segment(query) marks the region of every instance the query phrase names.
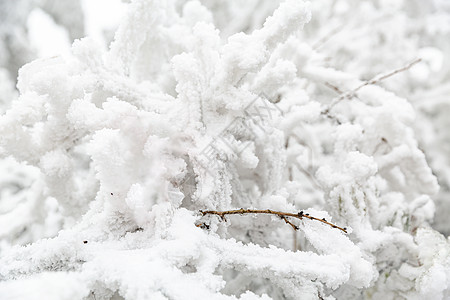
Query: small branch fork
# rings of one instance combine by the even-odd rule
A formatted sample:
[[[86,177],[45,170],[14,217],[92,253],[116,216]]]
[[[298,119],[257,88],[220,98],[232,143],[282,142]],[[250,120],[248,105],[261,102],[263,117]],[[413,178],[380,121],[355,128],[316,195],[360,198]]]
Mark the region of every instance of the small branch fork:
[[[419,58],[418,58],[404,66],[398,69],[388,72],[388,73],[376,76],[370,80],[367,81],[362,84],[352,91],[354,92],[358,91],[360,89],[365,86],[370,85],[376,84],[398,73],[405,71],[409,69],[413,66],[418,63],[423,59]]]
[[[336,104],[344,99],[348,98],[352,98],[356,96],[356,92],[362,88],[368,85],[373,85],[378,83],[384,80],[401,72],[405,71],[409,69],[413,66],[421,61],[421,58],[417,58],[403,67],[394,70],[384,74],[378,75],[367,81],[366,81],[354,89],[350,91],[344,92],[337,87],[325,81],[325,85],[341,95],[334,99],[330,105],[322,113],[327,114]]]
[[[226,221],[225,215],[232,215],[239,214],[237,215],[250,214],[267,214],[276,215],[286,222],[288,224],[295,230],[299,230],[299,227],[292,223],[288,218],[294,218],[302,220],[304,218],[321,222],[328,225],[333,228],[337,228],[347,234],[347,228],[340,227],[329,222],[324,218],[320,219],[309,215],[309,214],[302,211],[295,213],[291,213],[269,210],[244,209],[242,208],[237,210],[219,211],[212,211],[214,210],[204,211],[200,210],[200,212],[203,216],[208,215],[215,215],[219,216],[221,220]],[[210,227],[204,223],[196,225],[197,227],[206,228]]]

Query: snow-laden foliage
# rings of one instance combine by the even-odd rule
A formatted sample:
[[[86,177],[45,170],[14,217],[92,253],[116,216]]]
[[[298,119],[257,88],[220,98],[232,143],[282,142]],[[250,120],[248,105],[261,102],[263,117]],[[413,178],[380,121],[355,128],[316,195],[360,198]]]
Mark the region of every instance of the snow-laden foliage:
[[[385,59],[386,68],[358,70],[371,63],[369,39],[351,46],[349,39],[334,43],[320,37],[351,10],[340,1],[318,1],[311,5],[298,0],[283,1],[276,10],[273,2],[249,1],[245,5],[238,2],[133,0],[108,52],[88,38],[74,42],[71,57],[34,60],[20,69],[18,81],[19,97],[0,119],[0,153],[24,163],[37,181],[22,180],[27,175],[14,171],[14,161],[2,180],[21,183],[15,188],[2,189],[0,219],[0,295],[6,299],[444,299],[450,297],[450,247],[447,239],[430,227],[436,209],[432,198],[440,188],[415,135],[416,110],[412,104],[398,95],[410,82],[400,82],[389,91],[376,82],[368,85],[364,80],[410,62]],[[306,213],[347,228],[348,234],[315,220],[289,220],[300,228],[297,232],[276,216],[226,216],[226,222],[214,216],[202,216],[200,210],[228,210],[242,207]],[[389,5],[383,1],[371,7],[368,1],[355,1],[353,9],[375,15]],[[388,24],[382,23],[387,35],[393,38]],[[396,47],[387,42],[383,52]],[[342,59],[331,64],[328,56]],[[417,90],[426,91],[426,81]],[[411,48],[418,47],[410,37]]]
[[[421,58],[422,62],[413,67],[411,71],[382,82],[381,85],[408,99],[415,109],[417,116],[411,125],[419,142],[419,147],[424,150],[433,172],[438,178],[441,189],[433,198],[437,207],[434,227],[449,236],[450,232],[450,223],[446,220],[450,210],[450,175],[448,121],[450,85],[450,10],[450,3],[444,0],[422,1],[418,0],[408,1],[401,0],[387,1],[380,0],[368,1],[344,1],[322,0],[312,2],[313,20],[302,33],[302,39],[308,40],[314,49],[326,57],[326,64],[358,76],[360,78],[369,79],[379,74],[399,67],[416,58]]]
[[[14,100],[18,99],[18,94],[15,88],[17,74],[20,67],[36,58],[39,50],[35,48],[31,40],[29,18],[32,13],[40,12],[60,25],[67,33],[71,40],[84,36],[83,12],[80,1],[64,0],[60,1],[50,0],[19,0],[15,1],[0,1],[0,113],[4,114]],[[23,244],[43,237],[54,236],[62,225],[53,225],[60,222],[59,218],[48,218],[47,214],[51,215],[57,208],[57,201],[53,199],[44,204],[43,197],[44,186],[38,169],[20,163],[10,158],[0,160],[0,170],[1,176],[0,191],[0,248],[12,242]],[[45,226],[38,225],[35,220],[42,220]],[[10,210],[15,210],[15,214],[9,214]],[[24,230],[25,225],[28,229]]]
[[[0,17],[1,21],[0,32],[0,71],[4,68],[9,72],[12,78],[16,78],[18,69],[24,64],[36,58],[36,51],[30,43],[28,18],[30,14],[35,11],[41,11],[52,19],[66,30],[71,40],[84,37],[83,11],[79,0],[17,0],[13,1],[0,1]]]

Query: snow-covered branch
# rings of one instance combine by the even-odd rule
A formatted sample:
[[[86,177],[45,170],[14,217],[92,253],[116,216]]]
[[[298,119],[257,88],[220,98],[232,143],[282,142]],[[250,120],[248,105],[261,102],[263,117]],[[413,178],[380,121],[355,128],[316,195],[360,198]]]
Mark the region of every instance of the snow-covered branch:
[[[0,187],[0,295],[10,299],[112,299],[447,299],[450,294],[450,247],[448,239],[432,227],[434,214],[447,207],[435,199],[446,199],[450,185],[447,156],[436,146],[450,141],[446,125],[448,80],[448,57],[439,62],[436,49],[450,49],[449,28],[435,27],[431,21],[416,23],[425,15],[432,19],[440,14],[422,2],[352,0],[284,1],[184,1],[132,0],[108,51],[89,37],[74,41],[70,55],[35,60],[19,69],[18,93],[0,118],[0,151],[4,172]],[[406,57],[421,57],[402,67],[395,69]],[[286,230],[285,223],[296,230]]]

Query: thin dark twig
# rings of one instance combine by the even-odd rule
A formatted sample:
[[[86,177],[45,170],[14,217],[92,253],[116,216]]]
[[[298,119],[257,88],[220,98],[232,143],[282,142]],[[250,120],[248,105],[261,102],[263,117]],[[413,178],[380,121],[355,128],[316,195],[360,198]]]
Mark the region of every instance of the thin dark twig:
[[[284,216],[280,216],[280,218],[286,222],[288,224],[295,230],[298,230],[299,228],[299,227],[292,223]]]
[[[333,228],[336,228],[346,233],[347,233],[347,229],[345,227],[343,228],[329,222],[324,218],[321,219],[311,216],[308,214],[301,211],[297,213],[291,213],[269,210],[271,209],[264,210],[250,209],[246,209],[240,208],[242,209],[223,211],[216,211],[212,210],[206,211],[199,211],[203,216],[208,215],[215,215],[219,216],[223,221],[226,215],[233,215],[237,214],[241,215],[246,214],[266,214],[277,215],[296,230],[299,230],[298,226],[293,224],[287,219],[288,217],[295,218],[302,220],[304,218],[321,222],[328,225]],[[200,224],[195,226],[200,227]]]

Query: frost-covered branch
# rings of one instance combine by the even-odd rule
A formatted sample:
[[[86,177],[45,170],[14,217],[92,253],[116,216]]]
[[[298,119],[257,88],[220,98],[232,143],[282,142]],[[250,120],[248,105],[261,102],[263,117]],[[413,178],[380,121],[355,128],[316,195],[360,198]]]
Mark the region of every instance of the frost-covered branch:
[[[344,92],[339,88],[325,81],[325,85],[331,88],[342,95],[332,100],[331,104],[324,110],[325,114],[331,110],[334,106],[344,99],[351,98],[355,97],[357,91],[366,86],[371,85],[377,84],[382,81],[397,74],[405,71],[409,69],[413,66],[420,62],[423,59],[417,58],[406,65],[402,67],[383,74],[378,75],[369,80],[366,81],[350,91]]]

